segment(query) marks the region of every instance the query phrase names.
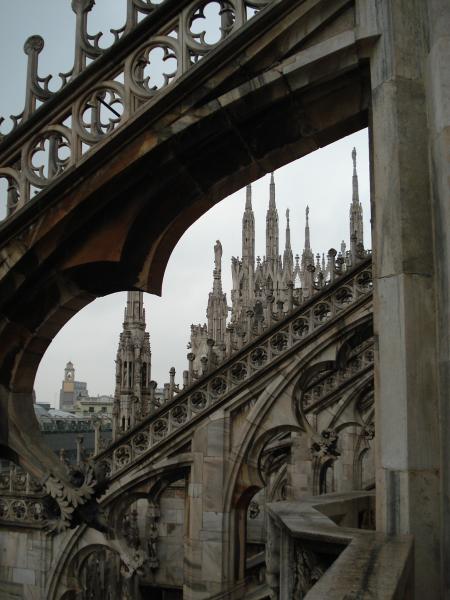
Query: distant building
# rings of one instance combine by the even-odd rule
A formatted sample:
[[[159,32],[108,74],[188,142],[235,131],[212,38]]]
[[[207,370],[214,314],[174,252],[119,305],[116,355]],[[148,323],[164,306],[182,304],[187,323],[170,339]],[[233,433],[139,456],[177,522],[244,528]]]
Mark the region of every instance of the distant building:
[[[75,412],[76,402],[84,398],[88,398],[89,396],[87,388],[87,382],[75,381],[75,371],[73,363],[69,361],[66,365],[65,370],[64,378],[60,392],[60,397],[59,408],[64,411],[71,412]]]
[[[77,454],[77,439],[81,445],[86,456],[94,452],[95,437],[94,432],[94,413],[91,413],[87,416],[80,416],[76,414],[57,409],[50,408],[48,403],[37,403],[34,405],[35,413],[37,418],[42,432],[49,447],[64,460],[72,464],[76,462]],[[102,437],[106,440],[110,440],[111,436],[111,418],[106,416],[102,420]],[[99,398],[110,398],[107,395]]]
[[[104,395],[99,395],[96,397],[82,396],[75,404],[75,415],[81,417],[92,416],[112,418],[114,400],[114,396]]]

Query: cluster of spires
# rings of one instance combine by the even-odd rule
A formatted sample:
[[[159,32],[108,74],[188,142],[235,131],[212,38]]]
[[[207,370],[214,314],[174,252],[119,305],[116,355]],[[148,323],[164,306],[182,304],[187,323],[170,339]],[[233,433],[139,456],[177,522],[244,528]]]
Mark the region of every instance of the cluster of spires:
[[[221,274],[221,243],[217,241],[215,247],[215,267],[213,273],[213,289],[209,295],[207,309],[207,325],[191,325],[190,356],[190,374],[195,377],[214,367],[241,347],[306,300],[319,289],[334,279],[337,271],[342,272],[349,268],[365,255],[363,243],[363,212],[359,198],[358,179],[356,164],[356,149],[352,150],[353,165],[352,198],[349,215],[350,235],[350,251],[342,241],[338,252],[332,248],[326,255],[314,254],[311,248],[311,239],[309,219],[309,205],[306,209],[303,252],[294,258],[291,244],[290,213],[286,210],[286,232],[284,253],[280,255],[279,244],[279,221],[276,203],[276,191],[274,173],[270,176],[269,203],[266,215],[266,254],[262,259],[255,255],[255,220],[252,204],[252,185],[247,185],[245,206],[242,222],[242,258],[233,257],[231,266],[233,286],[231,292],[231,308],[227,303],[227,298],[222,289]]]
[[[301,256],[292,254],[289,209],[286,212],[286,235],[283,256],[279,252],[279,226],[274,175],[270,175],[269,204],[266,216],[266,255],[262,258],[255,256],[255,219],[252,207],[252,187],[247,185],[245,208],[242,221],[242,258],[232,257],[232,273],[231,308],[222,287],[222,245],[217,239],[214,249],[213,287],[209,294],[206,315],[208,324],[191,326],[190,351],[188,355],[189,367],[183,374],[183,389],[191,384],[271,326],[309,298],[314,293],[367,255],[363,243],[363,214],[359,196],[355,148],[352,152],[353,167],[352,198],[349,214],[350,236],[350,251],[342,241],[340,253],[331,248],[326,255],[314,254],[311,248],[309,217],[309,207],[306,207],[304,247]],[[157,383],[151,380],[151,356],[149,335],[146,331],[145,315],[142,292],[132,290],[128,295],[123,326],[116,359],[116,386],[113,419],[113,438],[131,428],[140,420],[177,394],[180,389],[175,383],[175,368],[170,369],[170,382],[164,385],[162,395],[157,393]]]

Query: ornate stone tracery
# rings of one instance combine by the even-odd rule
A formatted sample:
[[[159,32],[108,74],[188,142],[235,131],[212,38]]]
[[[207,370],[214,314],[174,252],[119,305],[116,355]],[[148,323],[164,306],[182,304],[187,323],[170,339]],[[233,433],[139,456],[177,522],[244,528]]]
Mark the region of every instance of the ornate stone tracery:
[[[93,0],[72,0],[72,10],[76,14],[74,64],[70,71],[60,74],[60,87],[56,92],[50,89],[51,75],[39,76],[39,55],[44,51],[44,39],[36,34],[25,41],[24,51],[28,59],[25,105],[21,114],[11,116],[10,132],[0,135],[0,143],[8,143],[10,133],[20,131],[39,106],[58,96],[63,89],[74,85],[92,61],[113,52],[116,44],[138,27],[143,28],[142,18],[149,23],[151,34],[138,47],[132,46],[127,56],[106,72],[102,71],[97,84],[86,92],[82,85],[80,91],[52,118],[34,135],[24,143],[26,150],[18,157],[0,166],[0,177],[8,180],[7,218],[31,199],[33,192],[38,193],[60,177],[66,169],[79,163],[84,154],[125,123],[145,103],[150,102],[194,66],[234,31],[240,28],[260,10],[270,4],[272,0],[184,0],[178,13],[162,24],[156,32],[151,26],[151,18],[156,18],[164,1],[154,2],[150,0],[127,0],[126,21],[122,27],[110,30],[113,41],[109,47],[103,47],[104,33],[88,34],[90,13],[96,8]],[[0,116],[0,125],[5,120]]]

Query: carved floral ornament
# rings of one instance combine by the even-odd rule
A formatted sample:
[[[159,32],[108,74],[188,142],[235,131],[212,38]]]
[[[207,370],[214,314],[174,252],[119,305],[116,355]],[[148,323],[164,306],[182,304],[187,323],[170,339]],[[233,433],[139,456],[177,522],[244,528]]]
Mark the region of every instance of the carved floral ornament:
[[[324,429],[320,435],[316,435],[311,446],[311,452],[312,456],[320,460],[332,458],[337,458],[340,454],[337,449],[338,436],[337,432],[331,429]]]
[[[259,503],[257,501],[251,500],[248,509],[248,517],[253,520],[257,518],[259,515],[261,511]]]
[[[20,472],[20,477],[27,481],[27,488],[24,483],[16,484],[13,491],[9,490],[11,495],[0,498],[0,520],[15,521],[27,524],[45,524],[50,532],[55,533],[66,530],[70,525],[74,510],[92,498],[96,482],[93,477],[93,472],[91,468],[87,468],[82,477],[81,485],[76,486],[63,482],[51,473],[44,482],[42,486],[28,477],[25,473]]]
[[[123,85],[116,81],[105,81],[80,99],[75,106],[75,118],[74,122],[76,131],[81,141],[87,144],[93,145],[114,131],[127,117],[127,108],[125,100],[125,89]]]
[[[60,513],[57,517],[48,519],[48,526],[51,531],[58,532],[67,529],[70,525],[73,513],[76,508],[86,503],[93,496],[96,483],[92,467],[87,467],[85,471],[82,475],[82,480],[81,484],[77,486],[68,484],[62,481],[54,475],[50,474],[43,483],[45,490],[57,503]]]
[[[191,410],[196,411],[202,410],[206,407],[207,403],[207,397],[205,392],[201,391],[195,391],[190,397]]]
[[[176,427],[182,424],[187,420],[188,416],[188,411],[187,404],[183,403],[176,406],[171,410],[171,414],[172,422]]]
[[[8,192],[4,202],[7,207],[6,219],[21,205],[60,176],[70,165],[77,165],[85,153],[124,124],[146,102],[151,102],[219,44],[232,32],[241,27],[260,10],[270,4],[272,0],[195,0],[181,7],[179,14],[166,23],[137,48],[131,46],[129,53],[119,65],[112,63],[109,72],[103,73],[95,88],[86,92],[81,86],[79,95],[69,95],[66,104],[61,104],[61,112],[50,121],[44,119],[41,130],[22,141],[23,155],[8,159],[8,163],[0,166],[0,177],[8,180]],[[95,0],[72,0],[72,9],[76,16],[76,30],[73,68],[68,72],[59,74],[61,82],[57,92],[50,89],[51,75],[39,76],[39,56],[44,49],[44,39],[38,35],[32,36],[25,42],[24,51],[28,59],[25,105],[21,114],[11,116],[10,132],[0,134],[0,143],[7,143],[9,133],[16,130],[43,104],[74,80],[93,61],[108,52],[109,48],[102,47],[104,40],[103,33],[89,34],[89,15],[95,8]],[[111,29],[113,44],[134,29],[142,18],[150,17],[165,0],[121,0],[128,3],[126,22],[120,29]],[[0,116],[0,127],[5,120]]]
[[[133,438],[132,442],[135,452],[140,453],[144,452],[148,448],[149,444],[149,437],[148,432],[144,431],[139,431]]]
[[[362,433],[365,438],[365,439],[369,441],[374,439],[375,435],[375,426],[373,422],[370,423],[364,426]]]
[[[56,125],[47,128],[40,134],[25,145],[22,152],[24,172],[29,183],[34,186],[41,188],[45,187],[48,183],[63,173],[72,164],[72,133],[70,129],[61,125]]]
[[[281,332],[274,335],[270,340],[270,344],[273,351],[278,353],[284,351],[288,346],[288,336],[285,332]]]

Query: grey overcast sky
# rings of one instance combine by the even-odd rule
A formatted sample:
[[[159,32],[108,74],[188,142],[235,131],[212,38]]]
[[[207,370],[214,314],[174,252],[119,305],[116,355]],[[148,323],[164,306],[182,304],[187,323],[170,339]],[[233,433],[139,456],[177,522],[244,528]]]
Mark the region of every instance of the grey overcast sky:
[[[152,377],[161,385],[167,380],[170,366],[176,367],[178,383],[187,364],[186,355],[191,323],[205,323],[206,304],[212,281],[215,240],[220,239],[223,246],[223,284],[230,303],[231,271],[231,256],[241,254],[241,221],[246,192],[242,190],[222,201],[196,222],[183,236],[172,254],[165,274],[162,298],[144,295],[152,349]],[[351,149],[357,147],[360,196],[364,210],[366,247],[370,247],[369,168],[367,131],[364,130],[288,165],[276,172],[275,176],[280,227],[280,249],[284,245],[285,211],[290,207],[292,245],[294,253],[301,253],[304,241],[304,218],[306,205],[310,206],[311,241],[314,252],[327,252],[331,246],[339,249],[341,240],[349,241],[349,205],[351,200],[352,174]],[[57,405],[65,364],[70,360],[74,363],[78,380],[86,381],[91,395],[114,393],[114,363],[118,339],[122,324],[126,293],[122,292],[95,301],[78,313],[58,334],[42,359],[35,382],[37,401]],[[71,70],[73,56],[75,14],[71,11],[69,0],[0,0],[0,115],[19,114],[23,108],[26,66],[23,44],[26,38],[34,34],[42,35],[46,44],[40,58],[40,76]],[[96,5],[89,21],[89,33],[121,27],[125,18],[126,0],[96,0]],[[269,194],[269,175],[253,184],[253,201],[256,223],[256,253],[263,256],[265,244],[265,216]],[[6,121],[0,129],[5,134],[9,128]],[[104,47],[112,37],[105,36]]]

